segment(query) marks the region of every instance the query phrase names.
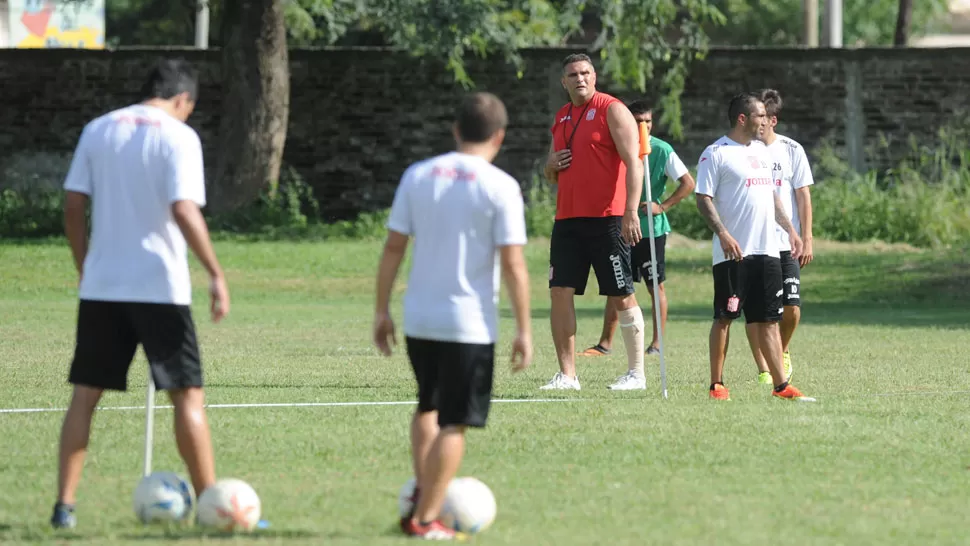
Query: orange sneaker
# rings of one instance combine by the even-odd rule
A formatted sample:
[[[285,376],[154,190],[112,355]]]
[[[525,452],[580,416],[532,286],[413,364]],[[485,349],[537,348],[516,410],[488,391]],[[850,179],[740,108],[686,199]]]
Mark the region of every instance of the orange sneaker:
[[[709,397],[712,399],[730,401],[730,396],[728,388],[722,384],[718,383],[711,386]]]
[[[579,356],[590,357],[594,357],[605,356],[611,354],[611,350],[603,348],[601,345],[598,344],[588,348],[583,351],[578,353]]]
[[[782,391],[773,390],[772,396],[784,399],[805,402],[816,402],[815,398],[804,396],[797,388],[788,383]]]

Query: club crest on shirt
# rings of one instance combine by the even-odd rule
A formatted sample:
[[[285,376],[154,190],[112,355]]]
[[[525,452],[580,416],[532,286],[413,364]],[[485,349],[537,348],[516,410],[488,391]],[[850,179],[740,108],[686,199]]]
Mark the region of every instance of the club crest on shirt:
[[[596,110],[597,109],[594,108],[590,109],[586,116],[586,121],[591,121],[595,118]]]

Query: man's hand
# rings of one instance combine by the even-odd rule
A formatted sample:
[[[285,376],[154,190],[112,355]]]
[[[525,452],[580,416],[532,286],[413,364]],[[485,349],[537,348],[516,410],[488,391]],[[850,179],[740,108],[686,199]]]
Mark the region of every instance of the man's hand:
[[[515,373],[525,370],[530,366],[532,360],[533,354],[532,337],[530,332],[519,332],[513,342],[511,360],[512,368],[512,372]]]
[[[801,255],[799,259],[800,266],[803,268],[812,262],[814,257],[813,252],[813,238],[809,236],[802,239],[803,246]]]
[[[625,211],[622,221],[621,228],[621,236],[626,244],[635,245],[642,239],[642,233],[639,218],[636,211],[632,210]]]
[[[210,292],[210,308],[211,318],[214,323],[218,323],[229,313],[230,305],[230,299],[228,287],[224,277],[220,276],[210,278],[209,294]]]
[[[725,258],[739,262],[743,259],[742,251],[737,241],[725,230],[721,233],[718,236]]]
[[[376,313],[374,323],[373,338],[376,346],[384,356],[389,356],[392,354],[391,345],[397,345],[394,323],[389,313]]]
[[[568,148],[563,150],[551,152],[548,157],[546,167],[554,172],[558,172],[564,170],[570,166],[571,160],[571,152]]]
[[[640,206],[640,211],[644,214],[648,214],[648,210],[652,216],[656,216],[661,214],[664,212],[658,203],[652,203],[643,202]]]
[[[789,232],[790,242],[792,248],[791,252],[792,258],[800,261],[803,251],[803,241],[794,229]]]

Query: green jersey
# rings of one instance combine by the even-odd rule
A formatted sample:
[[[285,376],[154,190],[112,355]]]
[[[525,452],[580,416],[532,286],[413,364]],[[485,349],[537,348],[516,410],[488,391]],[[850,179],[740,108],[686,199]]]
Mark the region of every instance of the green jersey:
[[[650,140],[651,153],[648,157],[651,202],[658,203],[662,202],[666,189],[667,177],[677,180],[689,171],[674,151],[670,144],[651,135]],[[662,213],[653,217],[654,225],[654,236],[658,237],[669,233],[671,229],[666,213]],[[641,210],[639,214],[641,222],[641,227],[643,238],[649,237],[649,222],[651,215],[648,210],[646,214]],[[647,188],[645,183],[641,196],[641,202],[646,201],[647,197]]]

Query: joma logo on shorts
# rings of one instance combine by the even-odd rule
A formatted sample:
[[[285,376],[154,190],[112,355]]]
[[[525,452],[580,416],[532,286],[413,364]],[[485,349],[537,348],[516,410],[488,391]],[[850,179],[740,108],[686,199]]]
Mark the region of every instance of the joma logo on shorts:
[[[612,253],[609,257],[613,267],[613,270],[617,288],[624,288],[626,284],[624,278],[622,268],[622,264],[621,260],[619,256]]]

